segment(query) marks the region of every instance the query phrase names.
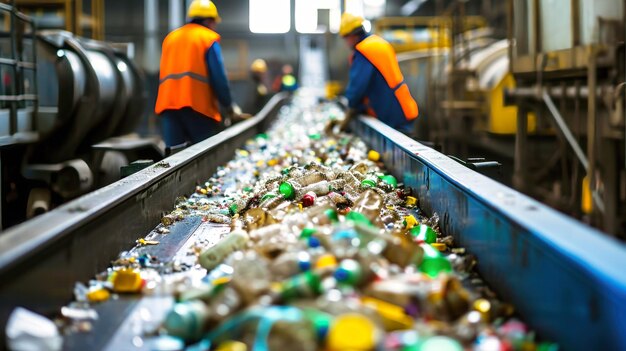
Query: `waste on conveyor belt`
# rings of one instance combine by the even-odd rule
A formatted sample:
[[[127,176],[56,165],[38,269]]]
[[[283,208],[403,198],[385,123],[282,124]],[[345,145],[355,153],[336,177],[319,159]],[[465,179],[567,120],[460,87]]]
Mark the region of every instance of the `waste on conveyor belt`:
[[[231,229],[215,244],[202,239],[187,247],[188,253],[168,262],[161,262],[136,250],[123,252],[108,270],[86,285],[77,284],[75,302],[65,307],[64,313],[80,314],[118,294],[136,293],[173,295],[176,302],[163,321],[139,336],[170,349],[211,350],[417,350],[425,351],[486,350],[558,350],[557,344],[538,342],[524,323],[515,318],[513,306],[500,301],[473,270],[477,261],[462,248],[456,247],[453,238],[440,231],[436,214],[428,218],[419,208],[419,199],[395,177],[386,173],[379,154],[352,135],[343,133],[325,135],[322,131],[329,118],[342,118],[343,112],[337,105],[302,96],[282,108],[272,128],[250,140],[238,151],[233,159],[188,197],[179,197],[173,211],[163,217],[157,231],[166,235],[171,225],[189,216],[200,216],[204,222],[218,223]],[[66,316],[65,333],[91,329],[74,323],[86,319]],[[143,238],[137,241],[138,246],[159,245],[159,241]]]

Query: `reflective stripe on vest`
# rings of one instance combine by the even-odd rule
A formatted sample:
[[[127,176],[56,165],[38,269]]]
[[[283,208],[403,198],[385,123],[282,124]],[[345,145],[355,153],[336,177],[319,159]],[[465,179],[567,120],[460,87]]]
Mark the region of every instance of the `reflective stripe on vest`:
[[[221,118],[218,101],[210,84],[206,58],[206,54],[213,44],[220,40],[220,36],[212,30],[198,24],[189,23],[176,30],[172,31],[164,40],[160,67],[159,88],[155,110],[158,115],[166,110],[176,110],[189,107],[198,112],[219,122]]]
[[[376,35],[370,35],[356,45],[355,49],[363,55],[381,74],[390,88],[394,93],[402,109],[404,116],[407,120],[413,120],[419,115],[418,105],[411,95],[399,67],[395,53],[391,45],[387,41]]]

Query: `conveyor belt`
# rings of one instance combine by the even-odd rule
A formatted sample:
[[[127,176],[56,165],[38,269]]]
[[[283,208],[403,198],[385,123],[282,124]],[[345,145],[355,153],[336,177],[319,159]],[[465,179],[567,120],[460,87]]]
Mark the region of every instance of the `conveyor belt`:
[[[428,213],[438,212],[442,230],[452,235],[479,259],[479,271],[497,292],[516,305],[521,315],[545,338],[556,341],[567,350],[626,349],[626,275],[621,272],[626,265],[626,251],[622,244],[531,199],[461,166],[447,157],[412,140],[373,119],[361,118],[353,124],[354,132],[381,153],[388,169],[419,195],[421,208]],[[134,240],[151,231],[163,213],[170,211],[175,198],[182,193],[188,193],[209,174],[232,157],[234,150],[252,136],[265,129],[286,99],[281,95],[273,99],[259,115],[165,160],[161,163],[120,182],[86,196],[12,230],[0,237],[0,319],[3,327],[12,308],[19,305],[50,316],[71,299],[72,287],[76,281],[85,281],[106,267],[119,252],[133,246]],[[126,326],[143,303],[154,303],[145,298],[140,301],[117,301],[117,312],[109,317],[103,311],[99,340],[71,340],[65,348],[80,349],[86,346],[113,349],[130,341]],[[207,235],[205,231],[189,225],[174,236]],[[177,248],[164,244],[165,251],[155,254],[174,255]]]

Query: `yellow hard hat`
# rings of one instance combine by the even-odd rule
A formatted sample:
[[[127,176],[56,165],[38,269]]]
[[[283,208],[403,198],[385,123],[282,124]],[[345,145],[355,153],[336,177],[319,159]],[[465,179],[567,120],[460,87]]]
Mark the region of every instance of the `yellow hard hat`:
[[[339,34],[342,36],[346,36],[363,25],[364,20],[362,17],[351,14],[346,12],[342,15],[341,20]]]
[[[266,62],[262,59],[257,59],[253,61],[250,68],[252,72],[261,73],[267,72],[267,66]]]
[[[214,18],[218,23],[222,20],[219,16],[217,8],[213,2],[209,0],[193,0],[189,7],[188,12],[188,18]]]

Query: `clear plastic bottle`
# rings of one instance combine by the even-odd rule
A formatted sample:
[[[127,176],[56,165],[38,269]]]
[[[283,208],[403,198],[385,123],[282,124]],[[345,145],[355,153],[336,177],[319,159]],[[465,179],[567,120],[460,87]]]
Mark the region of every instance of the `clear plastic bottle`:
[[[363,214],[369,218],[372,223],[377,223],[379,220],[380,213],[383,206],[383,198],[381,195],[370,189],[363,192],[354,202],[352,209],[352,211]]]
[[[241,250],[245,248],[249,240],[248,233],[242,230],[238,230],[232,232],[213,246],[207,249],[200,254],[198,260],[202,267],[210,271],[219,265],[227,257],[232,253],[238,250]]]

